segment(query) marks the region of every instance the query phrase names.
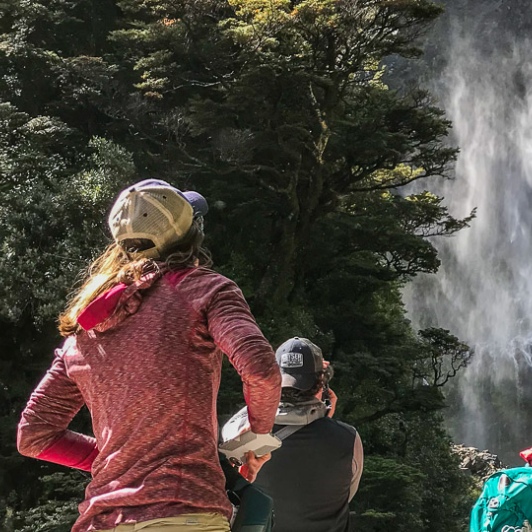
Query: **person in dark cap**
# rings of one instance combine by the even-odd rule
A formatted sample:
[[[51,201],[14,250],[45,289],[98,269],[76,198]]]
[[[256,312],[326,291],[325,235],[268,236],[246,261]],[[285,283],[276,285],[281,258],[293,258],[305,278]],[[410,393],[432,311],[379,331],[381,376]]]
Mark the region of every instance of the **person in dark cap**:
[[[271,432],[280,395],[280,374],[272,348],[261,333],[239,288],[234,282],[208,268],[211,257],[203,247],[203,217],[208,209],[206,200],[197,192],[182,192],[166,182],[152,179],[131,185],[121,192],[111,209],[108,222],[114,241],[92,265],[86,278],[59,319],[59,329],[65,339],[50,368],[29,399],[18,426],[18,448],[21,454],[92,472],[73,532],[153,532],[228,532],[233,509],[226,495],[225,480],[218,456],[217,400],[223,352],[242,377],[251,430],[260,435]],[[71,431],[68,425],[85,403],[91,414],[94,437]]]
[[[294,337],[283,343],[276,351],[276,359],[281,371],[282,381],[282,393],[273,433],[283,440],[282,446],[267,456],[254,458],[248,457],[247,463],[241,472],[273,499],[275,515],[273,532],[347,532],[349,528],[349,503],[357,491],[363,467],[363,449],[360,437],[355,428],[332,418],[336,397],[332,392],[333,402],[331,407],[323,400],[332,372],[319,347],[306,338]],[[242,411],[233,416],[242,425]],[[227,426],[234,430],[231,419],[222,431],[222,439]]]

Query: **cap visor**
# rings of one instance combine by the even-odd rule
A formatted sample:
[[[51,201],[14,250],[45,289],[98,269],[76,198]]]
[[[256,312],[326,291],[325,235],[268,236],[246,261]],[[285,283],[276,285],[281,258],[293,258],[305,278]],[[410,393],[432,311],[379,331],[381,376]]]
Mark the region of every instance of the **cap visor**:
[[[293,375],[282,372],[282,387],[289,387],[294,388],[300,390],[307,390],[313,387],[316,381],[316,374],[301,374]]]
[[[208,204],[205,198],[199,193],[195,191],[186,191],[182,193],[183,195],[191,205],[193,207],[194,215],[196,216],[200,215],[201,216],[205,216],[208,211]]]

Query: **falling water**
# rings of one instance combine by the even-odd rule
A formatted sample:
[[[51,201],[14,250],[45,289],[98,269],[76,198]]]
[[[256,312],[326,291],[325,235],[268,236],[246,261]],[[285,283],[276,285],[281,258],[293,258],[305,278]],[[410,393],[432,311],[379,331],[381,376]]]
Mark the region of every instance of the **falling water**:
[[[453,124],[453,140],[461,149],[455,169],[456,179],[442,182],[438,191],[445,198],[453,215],[461,218],[477,207],[477,217],[469,228],[452,237],[436,243],[443,263],[437,276],[427,276],[416,281],[405,295],[413,321],[421,326],[434,325],[445,328],[475,348],[474,360],[462,374],[450,397],[453,415],[449,415],[449,424],[455,441],[489,449],[511,464],[518,463],[517,451],[532,445],[532,43],[528,35],[500,22],[502,1],[484,2],[468,2],[473,15],[447,16],[446,30],[450,36],[446,50],[446,66],[434,89]],[[521,14],[515,11],[510,15],[532,18],[527,7]]]

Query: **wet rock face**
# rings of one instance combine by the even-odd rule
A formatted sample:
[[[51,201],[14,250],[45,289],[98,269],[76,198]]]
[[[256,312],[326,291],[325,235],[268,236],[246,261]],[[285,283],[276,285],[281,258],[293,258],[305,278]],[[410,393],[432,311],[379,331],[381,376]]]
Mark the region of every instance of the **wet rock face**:
[[[452,450],[460,459],[460,469],[473,476],[475,481],[482,484],[490,475],[506,467],[495,454],[491,453],[487,450],[480,450],[476,448],[462,445],[453,445]]]

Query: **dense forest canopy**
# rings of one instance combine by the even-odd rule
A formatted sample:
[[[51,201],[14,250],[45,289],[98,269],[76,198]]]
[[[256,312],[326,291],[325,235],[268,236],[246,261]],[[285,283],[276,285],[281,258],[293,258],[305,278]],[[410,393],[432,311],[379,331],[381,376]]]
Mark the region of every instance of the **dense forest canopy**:
[[[466,226],[471,218],[454,219],[430,188],[431,178],[446,175],[457,151],[445,142],[450,125],[428,94],[410,83],[408,89],[392,89],[386,78],[385,62],[418,58],[422,39],[442,8],[427,0],[117,0],[52,0],[48,2],[9,0],[0,5],[0,216],[0,310],[2,351],[0,357],[0,521],[7,532],[69,531],[86,477],[16,455],[15,424],[31,390],[44,371],[59,340],[54,323],[80,273],[110,240],[104,221],[111,201],[120,188],[146,176],[164,179],[181,188],[198,188],[211,202],[205,230],[218,270],[239,282],[265,334],[274,346],[297,333],[318,343],[337,369],[333,386],[340,398],[337,416],[359,428],[365,446],[366,463],[360,491],[352,504],[357,531],[457,532],[462,529],[470,504],[466,480],[460,476],[442,425],[443,387],[470,358],[469,348],[443,329],[412,330],[402,305],[400,288],[419,272],[435,272],[440,264],[429,236],[450,235]],[[219,400],[219,415],[230,414],[242,399],[238,377],[227,367]],[[421,182],[426,190],[412,195],[406,185]],[[80,416],[80,430],[90,430],[86,417]]]

